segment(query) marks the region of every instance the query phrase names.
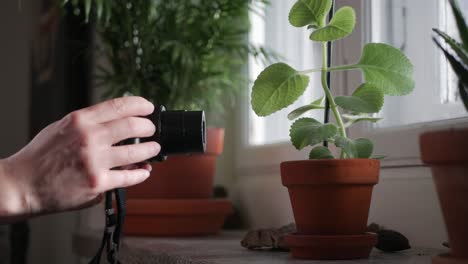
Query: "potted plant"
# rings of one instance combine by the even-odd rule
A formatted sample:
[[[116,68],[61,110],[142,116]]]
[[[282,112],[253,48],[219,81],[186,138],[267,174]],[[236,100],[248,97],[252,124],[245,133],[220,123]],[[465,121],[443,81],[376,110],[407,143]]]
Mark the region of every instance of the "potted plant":
[[[295,120],[290,129],[290,138],[293,146],[299,150],[310,147],[309,160],[288,161],[281,163],[281,174],[282,182],[288,189],[298,232],[287,237],[286,241],[291,249],[293,257],[315,259],[346,259],[367,257],[376,241],[375,235],[366,233],[366,228],[373,186],[377,183],[380,167],[378,157],[373,156],[373,144],[369,139],[363,138],[352,139],[347,136],[347,128],[359,122],[377,122],[380,118],[373,115],[381,110],[386,95],[399,96],[409,94],[414,89],[413,67],[408,58],[398,49],[382,43],[371,43],[364,46],[361,58],[356,64],[328,67],[327,62],[328,42],[339,40],[351,34],[355,26],[355,10],[346,6],[338,9],[331,20],[327,22],[327,16],[331,10],[332,0],[298,0],[290,10],[289,21],[292,26],[311,29],[310,40],[321,43],[323,63],[320,68],[299,71],[284,63],[276,63],[267,67],[255,80],[251,96],[251,104],[254,111],[258,116],[267,116],[294,103],[305,91],[309,82],[308,74],[321,73],[322,87],[326,98],[320,98],[291,112],[287,118]],[[356,89],[351,96],[333,96],[327,82],[327,72],[360,69],[364,78],[364,83]],[[324,123],[312,118],[300,116],[312,110],[325,108],[324,100],[328,100],[329,106],[335,119],[335,123]],[[319,145],[324,141],[334,144],[340,151],[336,158],[328,147]]]
[[[468,262],[468,230],[467,226],[468,220],[468,129],[464,128],[457,129],[453,128],[447,130],[426,132],[420,136],[421,159],[431,167],[433,176],[447,229],[451,251],[451,256],[439,256],[434,258],[433,263],[464,263]],[[462,100],[466,109],[468,110],[468,28],[462,13],[456,0],[449,0],[457,24],[461,42],[459,42],[445,33],[437,29],[433,29],[436,34],[447,43],[447,48],[443,47],[438,39],[434,38],[435,43],[442,51],[459,79],[458,85],[460,97]]]
[[[231,110],[239,93],[248,84],[242,68],[250,53],[266,60],[269,55],[263,48],[249,44],[245,37],[249,30],[248,11],[250,5],[259,4],[263,0],[237,0],[229,1],[217,0],[187,1],[183,0],[165,1],[144,0],[123,2],[107,0],[94,1],[84,0],[70,2],[85,12],[87,19],[94,18],[97,22],[97,29],[103,48],[96,51],[103,56],[105,62],[98,65],[98,83],[106,89],[105,97],[118,97],[127,92],[147,98],[158,104],[163,104],[168,109],[205,110],[208,116],[207,143],[207,150],[205,155],[173,156],[163,163],[154,163],[152,176],[142,184],[127,189],[129,198],[212,198],[216,157],[223,151],[224,130],[222,126],[226,110]]]

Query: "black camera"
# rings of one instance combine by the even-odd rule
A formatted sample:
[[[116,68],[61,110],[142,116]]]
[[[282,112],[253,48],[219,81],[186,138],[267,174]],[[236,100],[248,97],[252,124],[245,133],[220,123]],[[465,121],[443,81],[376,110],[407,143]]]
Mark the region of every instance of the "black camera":
[[[205,116],[203,111],[188,111],[184,110],[170,111],[166,110],[164,106],[160,105],[155,107],[155,111],[150,115],[146,117],[153,122],[156,127],[156,132],[152,137],[144,138],[140,138],[138,142],[157,141],[161,146],[161,150],[159,154],[149,161],[164,161],[168,155],[190,153],[204,153],[206,146],[206,131]]]

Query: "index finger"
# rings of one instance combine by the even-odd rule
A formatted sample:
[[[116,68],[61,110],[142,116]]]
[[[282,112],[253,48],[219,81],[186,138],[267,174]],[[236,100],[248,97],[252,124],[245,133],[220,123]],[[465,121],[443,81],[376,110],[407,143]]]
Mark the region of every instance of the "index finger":
[[[136,96],[127,96],[129,97],[124,97],[112,99],[89,107],[81,110],[86,118],[87,120],[91,120],[97,123],[102,123],[110,121],[127,117],[136,116],[146,116],[150,114],[154,111],[154,105],[150,102],[142,97]]]

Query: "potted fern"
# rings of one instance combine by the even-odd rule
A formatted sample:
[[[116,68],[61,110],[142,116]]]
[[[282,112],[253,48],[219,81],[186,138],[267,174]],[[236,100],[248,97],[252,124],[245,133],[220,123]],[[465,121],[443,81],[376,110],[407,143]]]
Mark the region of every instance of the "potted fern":
[[[295,27],[306,27],[311,30],[310,40],[321,43],[323,63],[320,68],[299,71],[284,63],[276,63],[267,67],[255,80],[251,96],[251,104],[254,111],[258,116],[267,116],[294,103],[305,91],[309,82],[308,74],[321,73],[322,87],[336,123],[324,123],[309,117],[298,118],[309,111],[324,108],[324,100],[320,98],[291,112],[288,117],[295,121],[290,128],[290,138],[293,146],[299,150],[310,147],[309,160],[290,161],[281,163],[281,174],[282,182],[288,189],[298,233],[287,236],[286,241],[291,249],[293,257],[313,259],[347,259],[368,257],[376,239],[374,234],[366,233],[366,228],[373,186],[378,182],[380,162],[373,154],[373,144],[369,139],[363,138],[352,139],[347,136],[347,128],[359,122],[376,122],[380,119],[373,115],[381,110],[385,96],[401,96],[410,93],[414,89],[413,67],[408,58],[399,50],[386,44],[372,43],[365,45],[360,59],[356,64],[327,67],[327,43],[341,39],[351,34],[355,26],[355,11],[350,7],[343,7],[336,11],[332,19],[327,22],[327,16],[331,10],[332,0],[298,0],[291,9],[289,15],[289,23]],[[326,79],[328,71],[361,70],[364,78],[364,83],[356,89],[351,96],[333,96],[329,88]],[[336,158],[327,146],[318,145],[325,141],[333,144],[340,150]]]
[[[145,183],[128,189],[129,198],[211,198],[216,159],[223,149],[224,135],[223,122],[226,110],[232,109],[238,95],[248,83],[242,68],[251,53],[264,60],[269,54],[262,48],[250,44],[245,40],[249,29],[248,12],[250,6],[264,2],[260,0],[235,0],[231,1],[215,0],[187,1],[183,0],[165,1],[142,0],[138,1],[86,0],[63,0],[64,4],[69,3],[75,7],[73,12],[85,12],[86,19],[96,21],[97,32],[103,46],[95,52],[106,62],[98,64],[98,84],[104,88],[106,97],[118,97],[127,92],[147,98],[158,104],[163,104],[168,109],[204,110],[208,113],[207,150],[206,155],[180,156],[171,157],[164,163],[154,163],[154,173]]]
[[[459,263],[464,263],[468,261],[468,229],[466,226],[468,219],[468,129],[457,129],[453,128],[448,130],[427,132],[420,136],[420,144],[422,160],[431,167],[434,180],[438,194],[449,238],[451,251],[451,256],[439,256],[434,259],[434,263],[451,263],[459,258]],[[455,72],[459,78],[458,87],[459,94],[466,109],[468,110],[468,28],[463,15],[456,0],[449,0],[457,24],[461,42],[459,42],[445,33],[438,29],[433,30],[440,38],[446,42],[449,48],[445,48],[435,37],[434,40],[437,45],[442,51]]]

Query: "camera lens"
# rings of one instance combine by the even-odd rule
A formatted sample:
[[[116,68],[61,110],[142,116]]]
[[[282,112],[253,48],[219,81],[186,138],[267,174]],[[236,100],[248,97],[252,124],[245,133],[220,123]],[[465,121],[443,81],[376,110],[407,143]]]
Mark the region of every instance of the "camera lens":
[[[203,111],[188,111],[184,110],[172,111],[166,111],[165,106],[157,106],[154,113],[147,117],[155,124],[156,128],[155,134],[149,138],[140,139],[140,142],[151,141],[157,141],[161,146],[161,150],[158,156],[157,156],[150,161],[158,160],[160,161],[165,159],[167,155],[190,153],[201,153],[205,152],[206,140],[205,116]]]

